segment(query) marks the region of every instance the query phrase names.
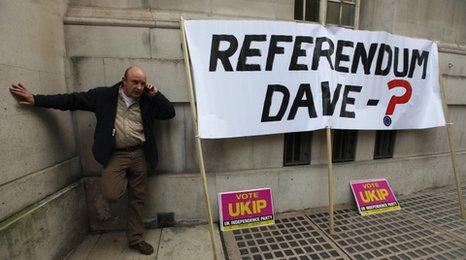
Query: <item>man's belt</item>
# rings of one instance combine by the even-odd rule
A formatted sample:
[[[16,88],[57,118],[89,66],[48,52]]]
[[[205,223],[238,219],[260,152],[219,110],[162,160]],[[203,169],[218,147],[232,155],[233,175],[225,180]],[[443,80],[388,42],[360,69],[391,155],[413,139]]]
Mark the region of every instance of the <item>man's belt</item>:
[[[123,152],[131,152],[135,151],[144,147],[144,143],[142,143],[137,145],[124,148],[115,148],[114,151]]]

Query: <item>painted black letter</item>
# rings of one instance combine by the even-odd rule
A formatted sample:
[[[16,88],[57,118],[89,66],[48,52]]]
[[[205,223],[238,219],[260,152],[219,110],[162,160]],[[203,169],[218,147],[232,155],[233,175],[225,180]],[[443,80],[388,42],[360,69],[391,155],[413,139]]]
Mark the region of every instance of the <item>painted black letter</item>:
[[[312,44],[313,42],[313,38],[308,36],[296,36],[296,38],[294,44],[292,56],[290,63],[289,68],[290,71],[295,70],[306,70],[308,69],[307,65],[303,64],[298,64],[298,58],[304,56],[306,56],[306,52],[305,49],[302,49],[302,43],[307,43]]]
[[[339,40],[337,43],[336,57],[335,62],[335,70],[339,72],[349,72],[349,69],[346,67],[340,66],[340,62],[343,61],[349,61],[349,55],[347,55],[343,54],[343,48],[346,47],[353,47],[353,42],[349,41]]]
[[[389,45],[383,44],[381,44],[379,49],[376,67],[375,74],[376,75],[384,75],[384,76],[388,74],[390,70],[391,66],[392,58],[392,51]],[[384,61],[385,52],[389,53],[388,54],[387,63],[386,68],[382,69],[383,59]]]
[[[342,84],[337,84],[337,89],[336,87],[332,100],[330,96],[329,83],[328,81],[325,81],[321,83],[322,94],[322,98],[323,116],[329,116],[333,115],[335,107],[336,104],[339,98],[341,88]]]
[[[362,88],[361,86],[351,85],[345,85],[345,89],[344,91],[341,109],[340,113],[340,117],[355,118],[355,113],[352,111],[347,111],[346,109],[346,105],[349,104],[354,105],[355,99],[348,96],[349,94],[349,92],[360,92]]]
[[[232,35],[227,35],[221,34],[223,35],[213,35],[212,40],[211,53],[209,71],[216,71],[217,67],[217,60],[221,60],[223,66],[226,71],[233,71],[232,65],[229,60],[229,56],[230,57],[234,54],[238,47],[238,42],[236,38]],[[222,41],[226,41],[230,44],[227,50],[219,51],[220,42]]]
[[[312,70],[317,70],[317,69],[319,65],[320,58],[324,56],[326,57],[332,70],[334,69],[331,59],[331,55],[333,54],[334,50],[334,45],[332,41],[328,38],[324,37],[318,37],[316,40],[316,46],[314,50],[312,66]],[[322,49],[322,46],[323,42],[327,42],[329,44],[329,48],[325,50]]]
[[[410,68],[409,72],[408,77],[412,78],[414,71],[416,63],[417,60],[417,65],[421,66],[423,63],[423,70],[422,79],[425,79],[426,75],[427,64],[428,62],[429,52],[427,51],[422,51],[422,53],[423,54],[419,55],[419,50],[413,50],[413,54],[411,60]]]
[[[260,49],[251,48],[251,45],[250,47],[252,41],[257,41],[261,42],[266,41],[266,35],[245,35],[245,36],[238,61],[236,69],[238,71],[260,71],[261,69],[259,64],[247,64],[247,57],[250,57],[261,56],[261,54]]]
[[[399,48],[397,47],[395,47],[394,54],[394,75],[397,77],[404,77],[406,76],[408,72],[409,60],[409,49],[405,48],[403,50],[403,69],[400,73],[400,71],[398,71],[399,55]]]
[[[310,86],[310,84],[306,83],[302,83],[304,84],[300,84],[299,88],[293,103],[288,117],[287,120],[292,120],[295,118],[298,108],[303,107],[307,107],[308,109],[309,118],[313,118],[317,117],[315,109],[314,104],[313,98]],[[304,100],[302,99],[305,94],[306,98]]]
[[[276,121],[280,121],[286,111],[287,106],[289,101],[290,95],[289,91],[285,86],[277,84],[270,84],[269,83],[264,102],[262,115],[261,120],[261,122]],[[283,97],[279,111],[276,116],[270,116],[270,109],[274,92],[281,92],[283,95]]]
[[[372,63],[378,44],[376,43],[371,44],[369,51],[369,54],[367,54],[366,50],[363,43],[362,42],[358,42],[355,49],[352,66],[351,73],[356,73],[358,68],[359,63],[360,59],[362,63],[364,68],[364,72],[366,75],[370,74],[370,70]]]
[[[292,40],[292,36],[280,35],[272,35],[271,37],[268,54],[266,65],[266,71],[271,71],[273,68],[273,64],[275,56],[275,54],[283,54],[284,52],[284,48],[276,45],[279,42],[291,42]]]

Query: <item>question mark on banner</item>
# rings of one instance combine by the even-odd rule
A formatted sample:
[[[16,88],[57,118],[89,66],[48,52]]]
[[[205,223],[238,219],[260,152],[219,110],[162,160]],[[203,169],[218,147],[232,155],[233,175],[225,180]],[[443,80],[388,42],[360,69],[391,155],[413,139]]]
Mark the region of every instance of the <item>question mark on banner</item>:
[[[408,102],[410,99],[412,95],[412,88],[409,82],[405,80],[393,80],[387,83],[389,89],[398,88],[396,87],[401,87],[405,89],[405,93],[403,95],[399,96],[392,96],[387,107],[386,111],[385,116],[383,119],[383,121],[386,126],[390,126],[392,122],[390,115],[392,115],[395,109],[396,105],[400,104],[404,104]]]

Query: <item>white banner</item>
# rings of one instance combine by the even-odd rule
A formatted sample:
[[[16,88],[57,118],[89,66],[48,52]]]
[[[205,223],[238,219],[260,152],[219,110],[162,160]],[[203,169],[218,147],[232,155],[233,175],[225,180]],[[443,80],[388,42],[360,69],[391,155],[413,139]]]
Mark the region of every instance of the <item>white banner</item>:
[[[223,138],[316,130],[329,126],[335,129],[363,129],[372,130],[429,128],[445,125],[439,86],[437,44],[431,41],[398,36],[383,32],[371,32],[293,22],[230,20],[193,20],[185,22],[186,33],[193,73],[198,113],[200,138]]]

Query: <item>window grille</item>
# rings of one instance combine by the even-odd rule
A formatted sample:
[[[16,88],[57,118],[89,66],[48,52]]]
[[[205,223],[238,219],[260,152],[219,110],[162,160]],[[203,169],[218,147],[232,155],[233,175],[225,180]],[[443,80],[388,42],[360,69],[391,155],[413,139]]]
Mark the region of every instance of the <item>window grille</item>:
[[[380,130],[376,132],[376,139],[374,151],[374,159],[380,159],[393,158],[394,148],[396,137],[396,131],[394,130]]]
[[[312,132],[296,132],[294,133],[286,133],[284,141],[284,166],[306,165],[310,163],[310,156],[312,136]]]
[[[332,162],[346,162],[355,160],[356,150],[358,131],[356,130],[333,130],[333,150],[332,157],[333,155]]]

